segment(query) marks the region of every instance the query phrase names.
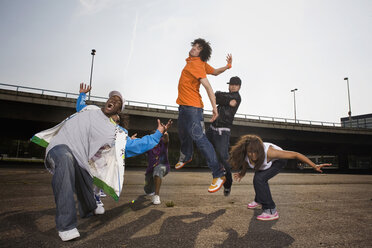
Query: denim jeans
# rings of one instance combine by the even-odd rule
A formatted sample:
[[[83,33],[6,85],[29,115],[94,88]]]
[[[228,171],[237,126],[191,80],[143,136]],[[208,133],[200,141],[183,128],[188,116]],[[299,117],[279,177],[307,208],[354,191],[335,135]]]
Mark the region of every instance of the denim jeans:
[[[187,161],[191,159],[193,154],[193,140],[197,147],[202,154],[205,158],[208,166],[212,171],[213,178],[220,177],[224,176],[225,172],[223,166],[219,162],[212,144],[208,140],[204,131],[203,109],[190,106],[186,106],[180,105],[179,107],[178,128],[179,136],[181,144],[180,155],[179,161],[183,162]]]
[[[57,145],[48,152],[46,159],[46,166],[53,173],[52,185],[56,206],[56,226],[58,231],[65,231],[73,229],[77,226],[77,220],[74,193],[76,193],[79,204],[79,213],[82,218],[90,216],[97,207],[93,191],[93,179],[88,172],[79,166],[69,147],[65,145]]]
[[[210,127],[209,127],[206,134],[209,141],[211,142],[215,149],[218,158],[220,162],[224,166],[226,174],[226,181],[224,184],[224,188],[230,189],[232,185],[232,180],[231,167],[229,163],[228,162],[229,156],[228,149],[229,151],[230,139],[230,131],[221,131],[221,132],[214,130]]]
[[[255,199],[256,202],[262,204],[262,208],[263,210],[268,209],[272,209],[276,208],[276,206],[272,198],[268,181],[269,180],[280,172],[281,169],[286,165],[287,161],[288,160],[277,160],[273,162],[271,167],[266,170],[264,170],[256,171],[254,175],[253,181],[255,193],[256,194]]]

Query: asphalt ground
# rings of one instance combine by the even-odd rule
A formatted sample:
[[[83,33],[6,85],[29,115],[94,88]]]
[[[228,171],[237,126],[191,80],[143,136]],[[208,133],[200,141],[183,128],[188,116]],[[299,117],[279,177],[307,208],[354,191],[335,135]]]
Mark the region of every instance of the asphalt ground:
[[[51,187],[52,176],[44,169],[34,166],[9,167],[0,166],[0,247],[201,247],[205,248],[210,247],[372,247],[372,175],[357,175],[298,173],[280,173],[270,181],[271,191],[280,216],[280,220],[264,222],[255,219],[262,211],[247,209],[246,204],[254,199],[254,192],[252,183],[253,173],[248,173],[241,183],[234,183],[230,197],[224,197],[222,190],[212,194],[206,191],[211,181],[211,173],[207,170],[191,170],[185,167],[179,171],[172,171],[164,178],[160,194],[162,205],[152,205],[149,197],[145,196],[143,190],[144,168],[134,169],[129,167],[125,173],[125,184],[118,203],[109,197],[103,198],[106,214],[83,219],[78,216],[78,227],[81,237],[73,241],[65,242],[61,241],[55,228],[55,205]],[[172,201],[174,207],[167,207],[166,203]]]

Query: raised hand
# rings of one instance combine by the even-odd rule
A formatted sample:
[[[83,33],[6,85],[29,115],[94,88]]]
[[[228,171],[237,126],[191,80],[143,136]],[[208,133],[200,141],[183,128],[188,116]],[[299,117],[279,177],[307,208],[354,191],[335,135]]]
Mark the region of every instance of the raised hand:
[[[166,125],[163,124],[163,122],[162,124],[158,118],[157,123],[158,121],[158,126],[157,130],[158,130],[162,133],[166,132],[171,126],[173,123],[173,122],[170,118],[168,121]]]
[[[169,119],[166,125],[165,126],[165,132],[171,127],[173,123],[172,119]]]
[[[88,93],[91,89],[91,87],[90,86],[83,83],[80,83],[80,88],[79,93]]]
[[[232,65],[232,55],[230,54],[229,53],[226,57],[227,64],[229,67],[230,69]]]

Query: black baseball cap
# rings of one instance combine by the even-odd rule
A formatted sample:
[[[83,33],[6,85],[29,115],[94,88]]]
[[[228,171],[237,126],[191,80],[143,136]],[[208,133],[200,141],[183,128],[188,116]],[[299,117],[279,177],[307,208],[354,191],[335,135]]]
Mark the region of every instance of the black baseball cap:
[[[241,79],[239,77],[235,76],[233,77],[231,77],[229,82],[227,84],[237,85],[241,85]]]

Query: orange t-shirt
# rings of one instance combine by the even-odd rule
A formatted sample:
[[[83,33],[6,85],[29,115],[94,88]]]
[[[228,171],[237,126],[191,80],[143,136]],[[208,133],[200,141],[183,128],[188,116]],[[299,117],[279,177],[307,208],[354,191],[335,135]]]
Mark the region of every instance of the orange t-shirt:
[[[204,107],[201,96],[199,92],[200,84],[201,84],[199,80],[207,77],[207,74],[212,74],[216,70],[207,63],[202,61],[199,57],[188,57],[186,60],[187,63],[182,72],[179,82],[178,89],[178,93],[177,104],[202,108]]]

